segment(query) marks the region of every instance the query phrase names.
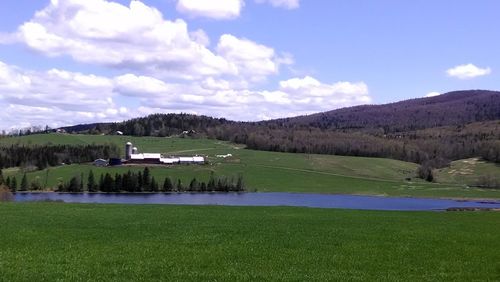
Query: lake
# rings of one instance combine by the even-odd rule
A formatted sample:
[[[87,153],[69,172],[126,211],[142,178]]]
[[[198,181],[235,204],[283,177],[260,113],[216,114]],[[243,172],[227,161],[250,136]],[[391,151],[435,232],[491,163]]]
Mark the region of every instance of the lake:
[[[140,194],[89,194],[85,193],[79,194],[48,192],[50,193],[16,193],[13,199],[17,202],[48,201],[62,201],[68,203],[95,203],[118,204],[164,204],[187,205],[213,205],[236,206],[290,206],[297,207],[330,208],[371,210],[434,211],[444,210],[448,208],[500,208],[500,201],[471,201],[440,199],[369,196],[345,195],[317,194],[285,193],[176,193],[166,194],[162,193]]]

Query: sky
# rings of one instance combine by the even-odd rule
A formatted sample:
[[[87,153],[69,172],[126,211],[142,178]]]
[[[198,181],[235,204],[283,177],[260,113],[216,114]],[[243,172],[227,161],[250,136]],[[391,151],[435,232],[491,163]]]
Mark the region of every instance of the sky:
[[[190,113],[248,121],[303,115],[363,104],[379,104],[438,95],[454,90],[477,89],[500,90],[500,0],[463,1],[449,0],[402,1],[398,0],[194,0],[1,0],[0,8],[0,131],[46,125],[53,128],[68,125],[106,121],[119,121],[155,113]]]

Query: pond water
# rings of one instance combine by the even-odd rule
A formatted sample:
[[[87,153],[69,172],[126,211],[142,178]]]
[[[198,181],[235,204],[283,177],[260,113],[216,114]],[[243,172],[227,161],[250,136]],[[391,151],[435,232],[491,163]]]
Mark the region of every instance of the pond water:
[[[462,201],[442,199],[418,198],[405,198],[370,196],[344,195],[312,194],[288,193],[177,193],[165,194],[161,193],[143,194],[78,194],[49,192],[51,193],[16,193],[13,199],[18,202],[37,201],[61,201],[69,203],[97,203],[130,204],[164,204],[187,205],[213,205],[236,206],[283,206],[325,208],[357,209],[370,210],[404,210],[409,211],[442,210],[449,208],[500,208],[500,201]]]

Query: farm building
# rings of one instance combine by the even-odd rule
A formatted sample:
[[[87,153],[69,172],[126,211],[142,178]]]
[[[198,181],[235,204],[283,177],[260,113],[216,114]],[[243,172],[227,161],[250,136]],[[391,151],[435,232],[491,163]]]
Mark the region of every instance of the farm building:
[[[108,166],[108,161],[103,159],[99,159],[95,160],[93,164],[98,167],[104,167]]]
[[[205,164],[205,158],[201,156],[181,157],[171,156],[165,157],[158,153],[139,153],[138,148],[136,147],[132,147],[132,143],[128,142],[125,147],[126,152],[125,153],[126,157],[125,164],[156,164],[160,165],[189,164]]]

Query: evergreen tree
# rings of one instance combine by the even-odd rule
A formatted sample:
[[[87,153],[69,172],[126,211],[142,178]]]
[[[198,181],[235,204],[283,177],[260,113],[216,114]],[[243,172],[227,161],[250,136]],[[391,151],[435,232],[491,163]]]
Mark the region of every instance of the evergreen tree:
[[[121,192],[119,191],[124,190],[123,187],[123,176],[119,174],[116,174],[115,177],[114,191],[112,192]]]
[[[171,179],[169,178],[171,177],[166,177],[163,185],[163,191],[165,192],[169,192],[173,191],[173,184]]]
[[[103,191],[103,192],[105,191],[104,180],[104,175],[102,174],[100,175],[99,186],[99,191]]]
[[[244,184],[242,175],[239,175],[237,180],[236,189],[238,191],[244,191],[245,187],[244,189]]]
[[[208,191],[215,191],[216,189],[216,183],[213,172],[212,171],[207,187]]]
[[[75,176],[71,178],[69,183],[67,185],[65,189],[66,191],[71,192],[78,192],[80,184],[79,181],[78,177]]]
[[[0,185],[6,184],[5,183],[5,182],[2,169],[0,169]]]
[[[142,181],[143,189],[146,191],[151,191],[151,176],[150,171],[148,167],[145,167],[144,171],[142,175],[143,180]]]
[[[137,177],[136,176],[137,183],[135,191],[138,192],[140,192],[144,190],[144,186],[143,182],[144,178],[143,177],[142,172],[138,172]]]
[[[10,176],[6,178],[5,182],[5,186],[8,186],[6,187],[11,188],[11,181]]]
[[[87,188],[88,192],[97,192],[97,188],[98,188],[95,182],[95,179],[94,174],[92,170],[90,170],[88,177],[87,184]]]
[[[199,185],[198,187],[198,183],[196,179],[197,178],[193,178],[191,182],[190,183],[189,187],[189,191],[198,191]]]
[[[25,172],[21,181],[20,190],[21,191],[27,191],[28,189],[28,185],[27,176]]]
[[[159,186],[155,178],[153,177],[152,176],[150,187],[151,185],[151,191],[154,192],[159,192]]]
[[[11,187],[10,187],[12,192],[16,192],[17,190],[17,181],[16,177],[13,177],[11,181]]]
[[[104,175],[103,186],[103,192],[107,192],[108,193],[114,191],[114,180],[112,176],[108,173],[106,173],[105,177]]]
[[[177,191],[182,192],[184,189],[182,183],[180,179],[179,178],[177,182],[176,189]]]
[[[79,192],[83,192],[84,190],[84,183],[83,178],[84,180],[84,175],[85,174],[81,173],[79,181]]]

